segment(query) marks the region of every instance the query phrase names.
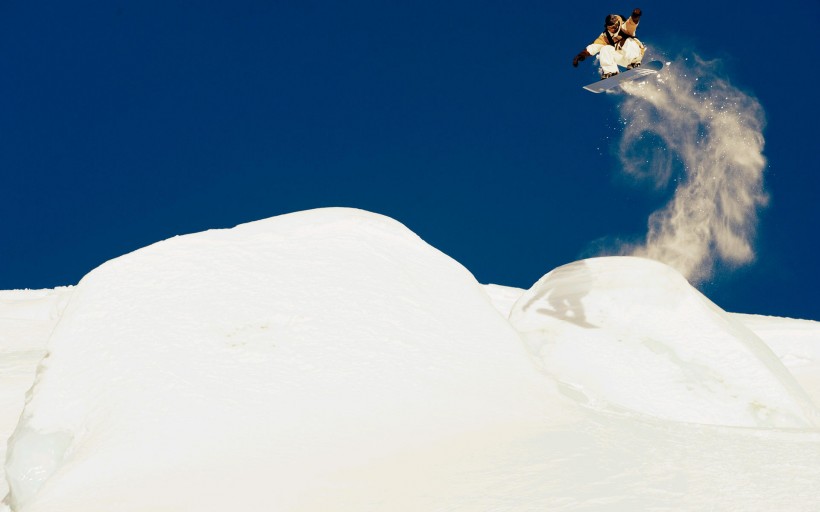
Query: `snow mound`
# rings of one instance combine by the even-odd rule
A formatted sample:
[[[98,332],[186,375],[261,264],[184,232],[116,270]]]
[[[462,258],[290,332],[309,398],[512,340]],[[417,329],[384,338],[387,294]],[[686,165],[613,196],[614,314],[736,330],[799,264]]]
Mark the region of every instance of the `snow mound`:
[[[555,394],[547,379],[534,366],[518,334],[495,309],[474,277],[455,261],[431,247],[393,219],[357,210],[325,208],[167,240],[108,262],[86,276],[76,288],[51,338],[22,418],[10,441],[6,469],[11,491],[7,501],[16,512],[74,511],[243,510],[339,509],[345,499],[373,503],[372,494],[391,488],[406,496],[427,476],[422,469],[476,457],[546,422]]]
[[[556,378],[565,394],[590,407],[634,412],[668,420],[716,425],[776,428],[812,428],[818,425],[817,411],[789,371],[759,337],[696,290],[673,268],[651,260],[631,257],[611,257],[584,260],[557,268],[543,277],[515,303],[510,314],[510,321],[524,336],[530,349],[540,361],[545,371]]]

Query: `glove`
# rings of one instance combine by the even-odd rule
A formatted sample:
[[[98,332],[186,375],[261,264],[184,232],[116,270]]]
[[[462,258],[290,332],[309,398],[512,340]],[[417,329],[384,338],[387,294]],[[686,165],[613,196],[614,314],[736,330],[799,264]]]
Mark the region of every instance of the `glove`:
[[[632,13],[631,17],[636,21],[638,21],[640,18],[642,14],[642,13],[641,9],[637,8],[635,8]]]
[[[584,60],[587,57],[592,55],[585,49],[573,58],[573,67],[578,67],[578,63]]]

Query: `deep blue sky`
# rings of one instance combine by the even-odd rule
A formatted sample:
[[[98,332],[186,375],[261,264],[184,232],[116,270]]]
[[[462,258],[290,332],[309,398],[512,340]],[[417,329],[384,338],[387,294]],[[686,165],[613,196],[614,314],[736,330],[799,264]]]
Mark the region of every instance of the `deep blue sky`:
[[[48,1],[4,2],[0,8],[0,207],[0,289],[53,287],[74,284],[102,262],[165,238],[316,207],[352,206],[390,215],[463,264],[481,281],[527,288],[553,267],[578,259],[592,241],[605,236],[639,236],[645,233],[647,216],[669,199],[617,180],[618,100],[580,89],[594,77],[590,61],[573,70],[572,57],[600,33],[606,13],[644,9],[639,35],[646,44],[688,49],[704,57],[723,59],[733,84],[757,97],[766,112],[766,186],[772,200],[761,216],[755,264],[734,272],[723,271],[701,290],[726,310],[820,319],[818,261],[820,209],[816,130],[820,117],[816,92],[806,85],[820,78],[813,56],[820,5],[816,2],[745,3],[702,1],[656,5],[593,1],[555,6],[542,0],[502,1],[199,1]]]

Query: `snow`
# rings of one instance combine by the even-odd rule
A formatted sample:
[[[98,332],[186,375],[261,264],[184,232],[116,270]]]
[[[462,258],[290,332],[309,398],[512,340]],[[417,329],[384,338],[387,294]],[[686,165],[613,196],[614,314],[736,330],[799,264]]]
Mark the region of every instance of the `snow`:
[[[707,299],[670,267],[644,258],[590,258],[552,270],[529,290],[480,283],[462,266],[392,219],[360,210],[329,208],[276,217],[240,226],[172,238],[105,263],[72,288],[0,292],[0,426],[10,445],[6,454],[7,508],[16,512],[352,510],[815,510],[820,500],[820,381],[820,322],[730,314]]]

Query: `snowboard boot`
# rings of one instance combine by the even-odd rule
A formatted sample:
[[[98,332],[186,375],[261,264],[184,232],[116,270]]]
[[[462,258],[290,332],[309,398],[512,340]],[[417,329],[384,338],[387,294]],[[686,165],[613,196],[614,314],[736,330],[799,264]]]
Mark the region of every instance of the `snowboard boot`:
[[[630,64],[625,68],[628,70],[640,67],[641,65],[640,61],[635,63]]]
[[[603,80],[617,75],[619,73],[617,72],[614,72],[610,73],[602,73],[601,76],[601,80]]]

